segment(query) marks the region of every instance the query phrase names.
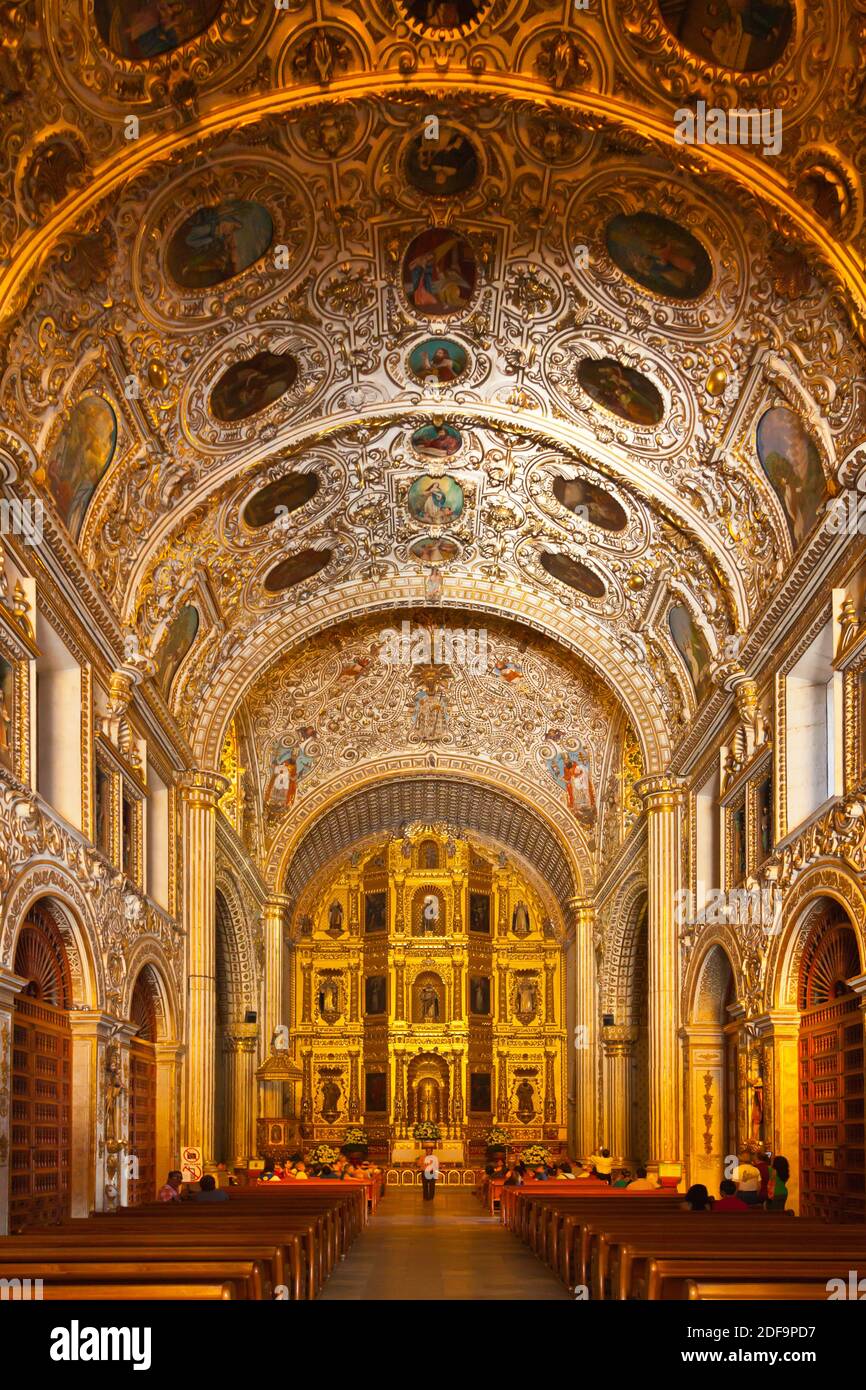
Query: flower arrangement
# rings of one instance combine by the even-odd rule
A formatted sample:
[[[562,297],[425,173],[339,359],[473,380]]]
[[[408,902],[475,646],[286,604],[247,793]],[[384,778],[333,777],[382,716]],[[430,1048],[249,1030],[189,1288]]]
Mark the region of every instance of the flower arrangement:
[[[485,1133],[485,1142],[488,1147],[507,1147],[508,1141],[508,1134],[504,1129],[498,1126],[494,1125]]]
[[[544,1146],[540,1144],[533,1144],[524,1149],[520,1156],[522,1162],[529,1168],[535,1168],[543,1165],[545,1166],[550,1164],[552,1160],[551,1152]]]
[[[321,1164],[334,1165],[340,1156],[338,1150],[326,1143],[318,1143],[307,1156],[307,1161],[311,1164]]]
[[[413,1136],[416,1141],[436,1143],[441,1140],[441,1131],[436,1123],[429,1121],[422,1121],[415,1124],[413,1130]]]
[[[356,1147],[367,1147],[369,1143],[368,1135],[365,1130],[359,1126],[354,1126],[347,1129],[343,1144],[343,1148]]]

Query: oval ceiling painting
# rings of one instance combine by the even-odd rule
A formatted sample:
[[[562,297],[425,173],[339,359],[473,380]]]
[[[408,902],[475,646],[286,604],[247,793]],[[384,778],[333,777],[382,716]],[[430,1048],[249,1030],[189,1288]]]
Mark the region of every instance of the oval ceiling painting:
[[[771,66],[783,53],[791,34],[793,17],[791,4],[786,0],[659,0],[659,7],[669,29],[688,50],[715,65],[741,72],[757,71]]]
[[[601,488],[583,478],[571,479],[558,476],[553,479],[552,489],[555,497],[564,507],[590,523],[608,531],[621,532],[627,526],[627,516],[620,504]]]
[[[172,624],[158,654],[156,680],[164,694],[168,694],[178,670],[193,644],[199,628],[200,620],[198,611],[194,605],[186,605],[179,613]]]
[[[449,338],[429,338],[415,346],[409,354],[407,361],[408,370],[417,381],[424,383],[432,381],[440,385],[447,385],[459,379],[468,368],[468,357],[466,349],[460,344]]]
[[[221,9],[222,0],[134,0],[94,0],[94,16],[97,29],[103,41],[119,57],[135,61],[145,61],[171,51],[206,30]]]
[[[462,447],[462,437],[454,427],[441,423],[435,424],[431,423],[415,430],[411,437],[411,446],[421,458],[439,459],[449,457],[459,452]]]
[[[564,554],[546,551],[540,554],[540,564],[548,574],[589,597],[600,598],[605,595],[605,586],[597,575],[585,565]]]
[[[469,137],[450,125],[440,124],[437,138],[428,138],[426,130],[415,136],[408,146],[405,158],[405,172],[407,180],[412,187],[428,196],[444,198],[457,196],[471,188],[479,176],[479,161],[477,152]]]
[[[818,449],[798,417],[789,407],[782,406],[769,409],[761,416],[756,433],[756,447],[761,464],[783,507],[792,533],[795,549],[804,541],[817,520],[827,485]]]
[[[279,517],[290,514],[301,507],[317,493],[319,486],[318,474],[292,472],[268,484],[253,494],[243,510],[243,520],[246,525],[253,528],[268,526]]]
[[[71,535],[77,539],[89,504],[101,479],[114,456],[118,432],[115,412],[106,400],[96,394],[84,397],[75,405],[59,438],[56,451],[48,469],[48,484],[62,519]]]
[[[455,479],[447,475],[440,477],[422,475],[414,480],[409,489],[407,503],[412,518],[417,521],[435,524],[444,525],[458,518],[462,513],[464,505],[464,492]]]
[[[473,298],[477,279],[477,267],[474,253],[467,239],[449,228],[429,228],[411,241],[405,254],[402,271],[404,292],[410,306],[420,315],[433,318],[445,317],[466,312]]]
[[[230,200],[218,204],[198,208],[182,222],[170,239],[165,258],[166,268],[177,284],[186,289],[198,289],[217,285],[238,275],[258,260],[267,250],[273,238],[273,221],[267,209],[255,201]]]
[[[458,543],[450,537],[441,537],[427,536],[415,541],[410,545],[408,553],[420,563],[435,566],[449,564],[460,558],[462,551]]]
[[[245,419],[260,412],[272,404],[288,391],[297,379],[298,367],[296,359],[291,354],[279,354],[263,351],[228,368],[219,379],[211,394],[210,405],[213,414],[219,421],[234,422]]]
[[[663,400],[657,389],[649,379],[634,369],[624,366],[612,358],[584,358],[578,367],[578,379],[582,387],[595,402],[632,424],[640,426],[651,426],[660,423],[664,412]]]
[[[271,594],[281,592],[310,578],[325,568],[332,558],[333,552],[327,549],[323,550],[308,548],[281,561],[269,571],[264,580],[264,589]]]
[[[607,251],[618,268],[643,287],[657,294],[686,301],[700,298],[709,287],[712,279],[712,264],[704,247],[689,231],[669,219],[648,212],[641,212],[631,215],[618,215],[611,220],[606,231]]]

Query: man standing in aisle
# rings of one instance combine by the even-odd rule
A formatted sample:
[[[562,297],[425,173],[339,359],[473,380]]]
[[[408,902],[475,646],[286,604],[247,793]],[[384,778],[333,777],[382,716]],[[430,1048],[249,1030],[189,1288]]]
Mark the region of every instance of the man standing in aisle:
[[[436,1183],[439,1176],[439,1161],[431,1145],[427,1144],[425,1148],[425,1152],[422,1161],[422,1181],[423,1197],[425,1201],[432,1201],[435,1196]]]

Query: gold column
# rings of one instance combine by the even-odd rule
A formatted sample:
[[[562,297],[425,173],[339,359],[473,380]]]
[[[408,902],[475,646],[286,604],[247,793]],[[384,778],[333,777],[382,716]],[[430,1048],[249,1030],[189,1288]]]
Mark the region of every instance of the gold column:
[[[348,1113],[348,1122],[357,1122],[360,1118],[362,1102],[359,1087],[359,1069],[360,1049],[350,1049],[349,1056],[350,1067],[349,1080]]]
[[[630,1163],[634,1160],[636,1143],[634,1120],[635,1097],[634,1078],[634,1056],[638,1033],[637,1028],[628,1026],[607,1026],[602,1028],[603,1066],[603,1138],[615,1161]]]
[[[189,1004],[188,1045],[186,1061],[186,1131],[182,1138],[182,1144],[201,1148],[204,1161],[213,1158],[214,1136],[216,1010],[215,946],[215,834],[217,801],[229,786],[227,779],[217,773],[204,770],[191,770],[182,774],[179,783],[182,800],[183,850],[183,916],[187,935]]]
[[[287,895],[276,893],[265,898],[262,911],[265,954],[264,968],[263,1015],[259,1032],[259,1059],[262,1064],[271,1053],[273,1036],[276,1028],[286,1023],[283,993],[284,971],[284,939],[291,901]],[[283,1083],[278,1081],[264,1081],[259,1084],[260,1113],[265,1116],[280,1116],[285,1113],[287,1102]]]
[[[575,1032],[573,1042],[575,1049],[575,1143],[577,1157],[584,1158],[595,1152],[597,1141],[597,1035],[596,968],[593,937],[595,907],[592,899],[577,897],[569,900],[575,926]],[[551,991],[551,981],[548,976],[548,996]]]
[[[679,1044],[679,945],[676,903],[681,880],[681,813],[686,789],[680,779],[669,775],[654,775],[635,784],[646,810],[648,830],[648,993],[649,1043],[649,1163],[682,1160],[681,1119],[681,1052]]]
[[[227,1153],[226,1162],[243,1160],[255,1154],[255,1115],[254,1110],[256,1058],[258,1033],[258,1024],[228,1024],[224,1032],[226,1071],[226,1093],[228,1113],[226,1120]]]

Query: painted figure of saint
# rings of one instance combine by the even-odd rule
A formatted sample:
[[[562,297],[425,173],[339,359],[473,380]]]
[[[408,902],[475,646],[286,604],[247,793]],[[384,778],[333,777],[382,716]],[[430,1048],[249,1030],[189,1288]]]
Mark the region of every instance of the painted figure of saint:
[[[520,978],[516,988],[516,1006],[518,1015],[527,1015],[533,1013],[536,1007],[537,999],[536,985],[531,979]]]
[[[440,905],[437,895],[431,893],[424,896],[422,911],[422,923],[424,932],[437,932],[440,914]]]
[[[430,743],[440,741],[447,732],[447,700],[443,692],[422,687],[416,693],[413,717],[413,733],[422,741]]]

